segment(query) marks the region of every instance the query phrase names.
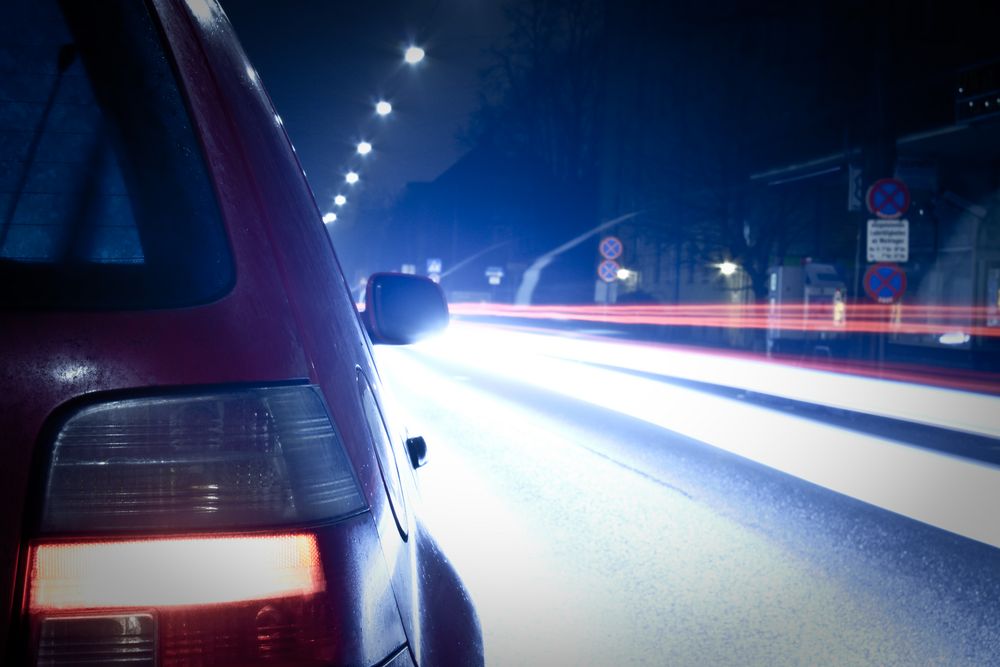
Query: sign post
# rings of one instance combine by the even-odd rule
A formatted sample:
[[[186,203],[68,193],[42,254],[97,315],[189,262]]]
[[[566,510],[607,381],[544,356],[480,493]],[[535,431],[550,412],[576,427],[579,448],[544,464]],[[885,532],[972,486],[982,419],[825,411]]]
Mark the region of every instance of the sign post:
[[[426,261],[427,277],[436,283],[440,282],[442,267],[442,260],[439,258],[428,258]]]
[[[485,271],[485,275],[488,279],[488,283],[492,286],[496,286],[501,284],[501,281],[505,274],[502,267],[490,266]]]
[[[616,260],[623,254],[623,243],[617,236],[606,236],[599,241],[598,249],[602,259],[597,267],[598,280],[595,286],[595,302],[606,304],[615,302],[617,298],[617,289],[618,271],[622,268]]]
[[[903,218],[911,203],[910,191],[903,181],[893,178],[883,178],[874,182],[868,190],[866,197],[866,203],[869,210],[877,218],[867,220],[867,262],[908,262],[909,240],[909,221]]]
[[[899,178],[880,178],[873,183],[866,192],[865,203],[870,213],[876,217],[867,221],[866,236],[866,258],[868,262],[878,262],[869,266],[864,275],[862,285],[865,292],[871,299],[881,304],[899,304],[906,290],[906,275],[902,268],[890,262],[904,262],[908,260],[909,242],[909,223],[903,218],[911,203],[911,196],[907,185]],[[877,359],[881,369],[885,354],[886,334],[883,330],[872,337],[873,352],[877,349]],[[860,269],[860,233],[859,229],[856,275]]]

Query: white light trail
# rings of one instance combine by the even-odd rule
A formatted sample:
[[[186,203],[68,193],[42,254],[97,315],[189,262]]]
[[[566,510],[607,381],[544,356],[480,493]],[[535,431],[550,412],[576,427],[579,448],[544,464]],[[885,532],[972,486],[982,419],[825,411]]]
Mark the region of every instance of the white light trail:
[[[777,366],[704,355],[675,353],[662,355],[641,346],[631,351],[627,345],[512,333],[459,324],[442,337],[417,346],[424,354],[530,384],[654,424],[882,508],[994,546],[1000,546],[1000,523],[995,520],[993,508],[1000,506],[1000,467],[914,447],[886,438],[867,435],[737,401],[579,362],[615,365],[730,386],[753,385],[755,391],[845,407],[875,401],[879,410],[900,418],[954,428],[956,424],[969,431],[997,437],[1000,398]]]
[[[457,323],[450,327],[457,334],[455,343],[471,349],[485,345],[495,348],[586,363],[603,365],[734,388],[846,410],[956,430],[1000,439],[1000,398],[995,396],[797,367],[769,361],[740,358],[673,348],[654,344],[607,341],[537,334],[503,332]]]

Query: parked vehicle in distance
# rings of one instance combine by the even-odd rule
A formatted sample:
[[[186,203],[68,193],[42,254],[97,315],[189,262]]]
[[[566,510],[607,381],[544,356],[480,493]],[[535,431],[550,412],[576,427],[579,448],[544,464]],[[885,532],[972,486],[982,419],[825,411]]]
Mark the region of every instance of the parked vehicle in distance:
[[[371,278],[363,319],[356,309],[310,191],[277,115],[222,11],[213,0],[84,1],[12,0],[0,8],[0,341],[0,428],[4,458],[0,475],[0,662],[9,665],[253,666],[350,665],[478,665],[484,660],[478,618],[461,581],[420,519],[414,469],[426,457],[422,438],[405,439],[387,413],[371,343],[407,343],[447,325],[447,306],[438,287],[419,277],[384,274]]]

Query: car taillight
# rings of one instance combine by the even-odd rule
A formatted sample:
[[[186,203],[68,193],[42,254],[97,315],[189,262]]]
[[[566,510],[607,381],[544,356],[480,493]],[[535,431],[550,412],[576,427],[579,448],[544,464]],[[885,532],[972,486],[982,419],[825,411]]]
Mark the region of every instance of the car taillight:
[[[38,545],[32,548],[30,603],[32,612],[75,611],[99,608],[137,607],[155,608],[218,604],[251,600],[307,596],[324,591],[325,585],[319,563],[315,537],[308,534],[282,534],[229,537],[201,537],[87,542]]]
[[[331,519],[355,512],[365,507],[354,476],[318,391],[309,386],[285,386],[186,396],[119,399],[85,407],[69,417],[55,437],[45,493],[41,526],[42,533],[111,531],[115,532],[258,527]]]
[[[322,595],[326,589],[314,535],[294,534],[44,543],[31,547],[29,609],[38,665],[196,665],[317,664],[331,656],[333,638]]]
[[[67,418],[54,437],[38,534],[29,549],[25,596],[32,652],[38,665],[86,664],[148,666],[327,665],[335,654],[337,624],[332,620],[317,531],[297,528],[356,514],[367,507],[317,388],[306,386],[280,386],[198,394],[112,400],[81,408]]]

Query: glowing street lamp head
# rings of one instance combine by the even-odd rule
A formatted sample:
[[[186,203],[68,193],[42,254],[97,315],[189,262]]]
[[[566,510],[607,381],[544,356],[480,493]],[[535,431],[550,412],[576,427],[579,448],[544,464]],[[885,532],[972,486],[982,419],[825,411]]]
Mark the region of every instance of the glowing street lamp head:
[[[359,175],[355,172],[350,170],[345,176],[345,180],[348,184],[352,185],[356,184],[359,180]]]
[[[327,224],[331,224],[337,220],[337,214],[332,212],[326,212],[322,217],[323,222]]]
[[[616,273],[618,280],[626,280],[630,278],[632,274],[632,272],[625,268],[619,268]]]
[[[366,141],[362,141],[357,144],[357,153],[361,155],[365,155],[369,154],[372,150],[372,144]]]
[[[730,261],[726,260],[717,265],[720,272],[724,276],[731,276],[736,273],[737,269],[739,268],[738,265]]]
[[[425,53],[423,49],[414,45],[412,45],[405,50],[404,57],[405,62],[411,65],[415,65],[423,60],[425,56]]]
[[[339,207],[345,205],[347,201],[346,197],[342,194],[338,194],[334,199],[335,205]]]
[[[392,112],[392,106],[389,102],[384,100],[381,100],[376,104],[375,109],[376,113],[380,116],[386,116]]]

